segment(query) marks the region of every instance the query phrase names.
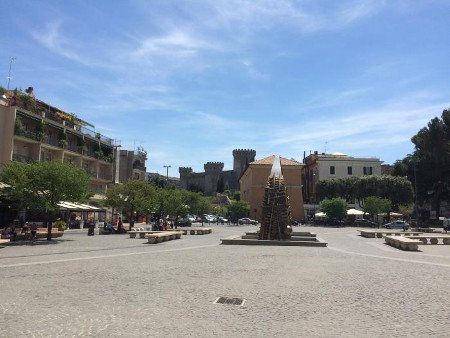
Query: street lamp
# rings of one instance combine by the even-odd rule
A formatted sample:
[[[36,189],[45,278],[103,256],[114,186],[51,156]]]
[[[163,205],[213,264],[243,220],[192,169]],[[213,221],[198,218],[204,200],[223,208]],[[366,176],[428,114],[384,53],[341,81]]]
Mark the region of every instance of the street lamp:
[[[165,165],[162,167],[166,168],[166,188],[168,185],[168,171],[170,167],[171,169],[171,165]]]

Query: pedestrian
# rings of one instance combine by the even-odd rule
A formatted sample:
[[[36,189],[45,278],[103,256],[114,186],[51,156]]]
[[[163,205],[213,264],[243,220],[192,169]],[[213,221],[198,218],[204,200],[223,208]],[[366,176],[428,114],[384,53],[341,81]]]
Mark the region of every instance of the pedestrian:
[[[122,219],[123,218],[119,217],[117,225],[117,233],[121,234],[122,233],[124,232]]]
[[[89,218],[87,222],[88,230],[88,236],[94,236],[95,223],[93,219],[91,218]]]
[[[32,223],[31,226],[31,240],[34,242],[36,239],[37,229],[38,227],[36,223]]]

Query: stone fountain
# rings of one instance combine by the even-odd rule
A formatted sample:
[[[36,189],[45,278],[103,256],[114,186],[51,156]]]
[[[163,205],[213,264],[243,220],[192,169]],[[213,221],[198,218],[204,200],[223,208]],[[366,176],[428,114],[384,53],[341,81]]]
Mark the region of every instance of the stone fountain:
[[[271,171],[266,183],[264,197],[262,203],[262,218],[260,228],[258,232],[249,232],[242,236],[222,239],[222,244],[237,245],[274,245],[297,246],[319,246],[324,247],[328,244],[316,237],[315,233],[307,232],[292,232],[290,212],[289,199],[282,172],[280,157],[276,156],[273,163]]]

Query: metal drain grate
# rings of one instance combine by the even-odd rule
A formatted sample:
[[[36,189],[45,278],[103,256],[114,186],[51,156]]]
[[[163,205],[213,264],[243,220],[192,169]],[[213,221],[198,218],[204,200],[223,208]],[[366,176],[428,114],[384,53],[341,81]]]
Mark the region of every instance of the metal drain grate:
[[[223,304],[232,305],[243,306],[245,299],[239,298],[222,297],[218,297],[215,301],[214,304]]]

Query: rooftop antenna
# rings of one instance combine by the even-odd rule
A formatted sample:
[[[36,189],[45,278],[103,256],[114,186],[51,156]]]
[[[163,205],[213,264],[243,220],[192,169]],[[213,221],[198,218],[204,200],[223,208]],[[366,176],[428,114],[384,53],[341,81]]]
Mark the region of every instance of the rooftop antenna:
[[[325,144],[325,155],[327,152],[327,147],[328,141],[326,141]]]
[[[11,78],[12,63],[17,59],[14,57],[10,57],[9,69],[8,78],[7,86],[7,90],[9,90],[10,85],[10,81],[12,77]]]

